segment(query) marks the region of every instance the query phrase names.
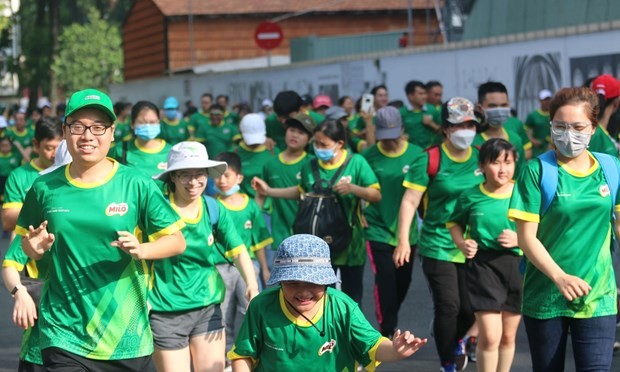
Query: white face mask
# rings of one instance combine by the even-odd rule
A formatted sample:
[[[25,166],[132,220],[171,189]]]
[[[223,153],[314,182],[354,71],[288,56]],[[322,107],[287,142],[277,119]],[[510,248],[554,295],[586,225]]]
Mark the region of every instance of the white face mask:
[[[588,133],[580,133],[567,130],[560,134],[551,133],[552,140],[559,152],[564,156],[569,158],[573,158],[578,156],[586,150],[589,144],[592,135]]]
[[[464,150],[470,147],[473,141],[476,134],[476,131],[472,129],[461,129],[454,132],[448,134],[448,138],[454,147],[460,150]]]

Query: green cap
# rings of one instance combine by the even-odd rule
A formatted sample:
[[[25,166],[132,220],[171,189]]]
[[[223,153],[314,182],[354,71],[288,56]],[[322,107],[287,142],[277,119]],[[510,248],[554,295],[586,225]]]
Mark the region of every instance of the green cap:
[[[84,108],[94,108],[104,112],[113,122],[116,120],[116,116],[114,112],[112,102],[108,95],[95,89],[85,89],[72,94],[67,105],[66,110],[65,117],[68,117],[77,111]]]

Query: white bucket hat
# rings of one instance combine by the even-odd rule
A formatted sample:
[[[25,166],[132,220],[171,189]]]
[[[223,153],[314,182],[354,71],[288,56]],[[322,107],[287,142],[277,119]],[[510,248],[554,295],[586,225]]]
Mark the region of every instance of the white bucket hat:
[[[56,150],[54,161],[53,165],[39,172],[40,175],[48,174],[57,169],[72,162],[72,156],[68,151],[66,141],[63,139],[59,144]]]
[[[222,175],[227,170],[227,163],[218,161],[209,160],[206,147],[198,142],[191,141],[187,141],[176,144],[172,147],[168,153],[167,168],[165,171],[152,177],[164,181],[168,176],[170,172],[185,169],[207,169],[209,178],[216,178]]]

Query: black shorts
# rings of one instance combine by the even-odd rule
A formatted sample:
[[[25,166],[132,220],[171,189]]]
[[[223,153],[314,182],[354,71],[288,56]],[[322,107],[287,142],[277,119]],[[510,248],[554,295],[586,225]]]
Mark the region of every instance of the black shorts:
[[[129,359],[111,360],[100,360],[88,359],[59,348],[51,347],[42,350],[42,355],[45,368],[49,372],[76,372],[91,371],[106,372],[147,371],[152,356],[147,356]]]
[[[20,359],[17,372],[46,372],[46,370],[44,366],[43,365],[39,365],[25,360]]]
[[[468,293],[473,311],[507,311],[517,314],[521,313],[522,276],[519,270],[519,264],[522,258],[508,251],[478,250],[474,258],[466,262],[466,284]]]
[[[190,338],[214,332],[221,332],[224,328],[222,312],[219,304],[215,304],[204,307],[187,311],[171,312],[166,312],[150,311],[149,318],[155,347],[161,350],[177,350],[182,349],[188,346]]]

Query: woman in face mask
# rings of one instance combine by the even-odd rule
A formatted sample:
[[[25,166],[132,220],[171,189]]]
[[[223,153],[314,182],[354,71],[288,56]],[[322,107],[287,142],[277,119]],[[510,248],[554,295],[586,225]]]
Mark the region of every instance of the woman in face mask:
[[[410,235],[411,223],[424,195],[425,197],[425,210],[420,238],[418,242],[419,253],[422,258],[422,267],[431,289],[434,306],[434,336],[442,371],[453,371],[463,369],[467,362],[463,338],[474,322],[474,315],[471,309],[465,285],[465,256],[455,245],[446,226],[449,221],[459,195],[483,181],[483,177],[478,164],[478,149],[472,146],[478,123],[472,103],[465,98],[454,97],[442,106],[442,133],[445,138],[440,146],[432,147],[415,158],[403,182],[403,186],[407,189],[401,201],[398,228],[398,244],[392,257],[397,268],[409,261],[411,252]]]
[[[160,138],[161,128],[159,113],[159,109],[153,103],[146,101],[139,101],[133,107],[131,113],[131,127],[134,133],[135,137],[132,141],[124,142],[122,144],[111,149],[109,156],[115,159],[121,163],[134,168],[140,173],[150,178],[156,174],[160,173],[167,169],[167,159],[168,153],[171,147],[166,141]]]
[[[318,172],[321,179],[329,182],[346,160],[350,158],[340,175],[339,179],[335,180],[333,188],[353,230],[351,242],[346,250],[332,261],[332,265],[340,271],[342,285],[341,289],[355,301],[361,303],[363,288],[363,271],[367,253],[363,230],[364,221],[361,213],[361,200],[373,203],[381,201],[381,195],[379,183],[375,174],[364,157],[358,154],[352,154],[344,148],[346,141],[346,131],[342,123],[327,119],[314,129],[314,150],[318,165]],[[300,199],[300,192],[311,192],[316,181],[310,160],[302,166],[300,185],[286,188],[271,188],[265,181],[255,178],[252,184],[259,194],[263,196],[279,197],[291,199]]]
[[[551,137],[556,149],[546,155],[550,158],[529,162],[515,185],[508,215],[516,221],[519,246],[527,257],[523,289],[522,311],[528,336],[534,371],[564,371],[566,343],[569,331],[577,370],[607,371],[611,368],[617,308],[616,301],[616,285],[613,272],[611,242],[612,228],[620,235],[618,212],[620,207],[617,196],[617,176],[620,163],[617,158],[605,154],[591,153],[586,150],[592,135],[596,130],[599,105],[597,96],[588,88],[564,88],[555,95],[550,105]],[[543,191],[549,189],[549,177],[557,177],[554,193]],[[615,209],[616,218],[614,223],[612,214]]]

